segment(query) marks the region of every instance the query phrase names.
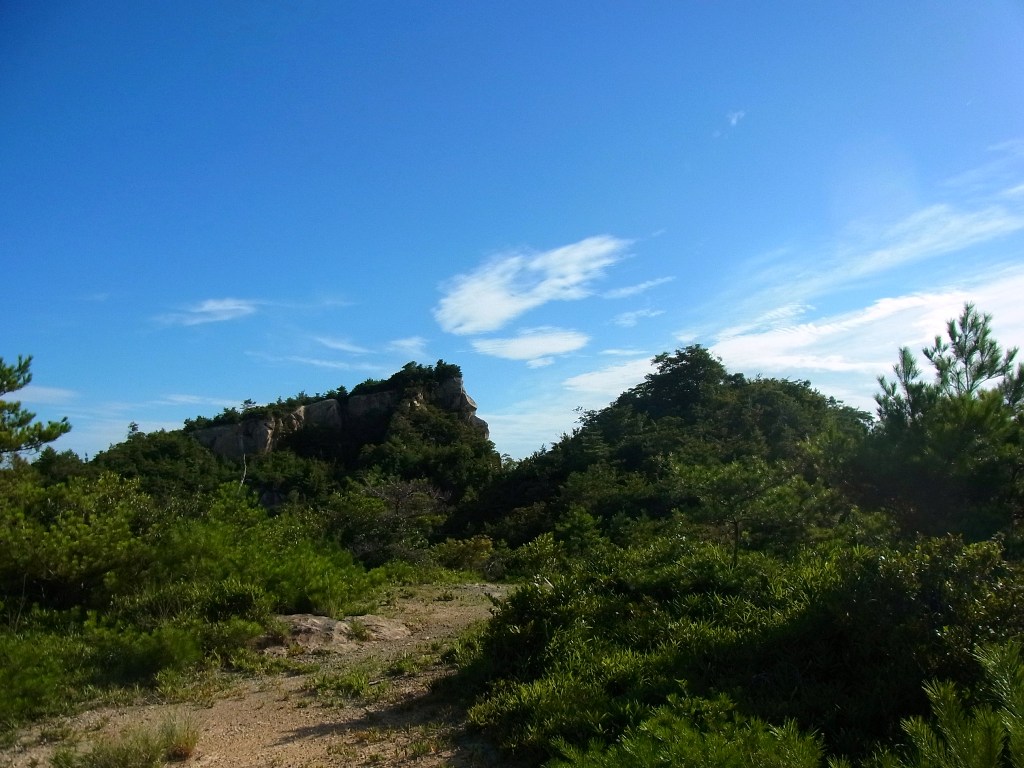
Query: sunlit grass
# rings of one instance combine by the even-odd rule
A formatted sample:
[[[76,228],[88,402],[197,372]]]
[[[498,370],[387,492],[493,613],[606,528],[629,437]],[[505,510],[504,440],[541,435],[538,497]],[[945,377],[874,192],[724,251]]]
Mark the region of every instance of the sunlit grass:
[[[138,727],[125,730],[116,735],[102,737],[84,751],[69,747],[60,748],[53,755],[51,764],[55,768],[158,768],[166,762],[182,762],[188,760],[195,752],[198,743],[200,730],[198,721],[190,714],[175,713],[170,715],[155,727]]]

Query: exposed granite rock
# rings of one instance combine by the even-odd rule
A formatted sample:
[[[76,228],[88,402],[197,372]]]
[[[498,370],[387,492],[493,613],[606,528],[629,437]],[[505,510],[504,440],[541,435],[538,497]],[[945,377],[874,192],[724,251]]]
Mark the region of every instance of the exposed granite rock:
[[[285,627],[285,636],[265,635],[256,642],[268,655],[283,656],[288,655],[290,647],[297,647],[305,651],[329,651],[344,652],[357,643],[398,640],[410,636],[411,632],[406,625],[396,620],[374,615],[366,615],[338,620],[329,617],[308,614],[280,615],[278,619]]]
[[[393,390],[387,390],[368,394],[358,394],[348,397],[346,405],[346,415],[352,419],[363,418],[372,413],[377,412],[394,410],[402,398],[403,393]]]
[[[240,423],[197,429],[192,433],[199,442],[219,456],[237,460],[246,455],[264,454],[273,451],[287,436],[308,428],[338,431],[340,439],[352,427],[369,419],[386,418],[398,410],[415,408],[428,404],[456,414],[461,420],[478,430],[485,438],[490,435],[487,423],[476,416],[477,404],[465,391],[461,376],[444,380],[432,389],[415,388],[405,391],[393,389],[349,396],[342,401],[332,398],[301,406],[286,415],[274,417],[263,416],[244,419]]]

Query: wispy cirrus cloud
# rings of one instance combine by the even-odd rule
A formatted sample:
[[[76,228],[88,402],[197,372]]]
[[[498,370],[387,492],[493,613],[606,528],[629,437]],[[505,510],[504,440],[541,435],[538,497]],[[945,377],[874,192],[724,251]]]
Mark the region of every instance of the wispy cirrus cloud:
[[[946,179],[944,183],[945,187],[970,193],[987,194],[991,189],[1019,183],[1024,162],[1024,139],[1012,139],[997,143],[988,147],[989,159],[981,165]]]
[[[919,268],[926,263],[956,267],[961,253],[988,246],[1024,232],[1024,199],[1009,199],[1002,194],[995,203],[989,198],[956,203],[940,203],[924,207],[886,226],[860,230],[856,235],[848,234],[833,244],[822,246],[802,256],[792,248],[786,248],[786,260],[757,258],[749,262],[744,270],[745,279],[736,282],[728,294],[718,297],[716,304],[729,303],[739,326],[758,321],[756,317],[768,311],[802,310],[811,301],[848,289],[876,282],[911,266]],[[971,271],[977,271],[981,263],[975,261]]]
[[[480,415],[488,424],[494,441],[513,456],[525,456],[572,430],[579,418],[579,409],[590,410],[602,408],[627,389],[641,382],[646,374],[653,370],[648,356],[636,358],[564,379],[559,387],[555,387],[531,398],[510,404],[500,411],[481,411]]]
[[[72,402],[78,397],[78,393],[69,389],[31,384],[13,392],[13,397],[16,401],[30,404],[61,405]]]
[[[211,406],[220,408],[235,407],[239,404],[239,400],[224,398],[186,394],[169,394],[154,402],[159,405],[170,405]]]
[[[634,348],[610,348],[608,349],[601,350],[600,354],[606,356],[629,357],[636,357],[644,354],[643,350]]]
[[[621,313],[613,319],[613,323],[622,327],[635,327],[641,319],[652,318],[664,314],[663,310],[642,309],[628,312]]]
[[[388,350],[417,359],[426,357],[426,349],[427,339],[419,336],[411,336],[411,337],[396,339],[389,342],[387,346]]]
[[[1024,211],[1003,205],[991,205],[973,210],[958,209],[951,204],[936,204],[917,211],[884,231],[880,236],[881,243],[875,248],[848,247],[841,249],[838,255],[845,272],[841,279],[867,276],[961,250],[1017,232],[1024,229]]]
[[[769,309],[750,319],[734,325],[721,328],[716,335],[720,338],[728,338],[752,333],[767,328],[774,328],[785,325],[813,309],[810,305],[798,302],[794,302]],[[693,332],[681,332],[677,334],[677,339],[681,341],[688,341],[694,337]]]
[[[264,352],[249,351],[245,354],[251,358],[275,365],[289,365],[298,364],[334,370],[342,370],[364,372],[378,374],[386,372],[387,367],[371,363],[358,362],[305,355],[277,355]]]
[[[469,273],[454,276],[443,289],[445,294],[434,310],[434,317],[446,332],[462,335],[495,331],[526,312],[549,302],[577,300],[591,295],[591,283],[603,274],[604,270],[621,259],[631,242],[604,234],[558,248],[538,253],[514,252],[498,256]]]
[[[178,312],[161,315],[158,319],[165,324],[189,326],[234,320],[254,314],[262,302],[254,300],[231,298],[208,299]]]
[[[931,344],[936,334],[943,334],[947,320],[959,315],[965,302],[974,302],[981,311],[992,314],[995,337],[1008,347],[1024,343],[1024,305],[1019,301],[1024,292],[1024,266],[1008,265],[981,276],[976,276],[948,286],[875,300],[866,306],[845,312],[800,321],[793,307],[781,308],[775,320],[724,329],[710,347],[731,370],[763,375],[809,377],[819,389],[865,410],[873,410],[873,395],[877,390],[877,376],[888,375],[899,348],[907,345],[918,357],[922,348]]]
[[[665,276],[633,285],[607,291],[602,294],[603,298],[616,299],[631,297],[645,292],[653,288],[675,280],[674,276]]]
[[[352,353],[353,354],[364,354],[370,351],[364,347],[356,344],[347,339],[331,337],[321,337],[315,339],[318,343],[327,348],[332,350]]]
[[[480,353],[505,359],[526,361],[533,367],[540,367],[553,363],[553,357],[576,351],[584,347],[589,341],[589,336],[576,331],[547,327],[524,330],[517,336],[509,338],[479,339],[472,342],[473,348]]]
[[[379,372],[384,370],[383,366],[366,363],[354,363],[347,361],[305,356],[288,356],[281,358],[282,362],[295,363],[326,369],[371,372]]]

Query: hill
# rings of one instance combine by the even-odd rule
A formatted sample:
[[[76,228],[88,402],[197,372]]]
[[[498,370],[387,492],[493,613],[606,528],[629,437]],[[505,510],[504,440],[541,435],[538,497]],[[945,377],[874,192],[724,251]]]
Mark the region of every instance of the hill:
[[[110,694],[137,686],[165,697],[184,680],[265,668],[257,647],[279,615],[301,613],[341,618],[371,611],[388,591],[411,584],[503,579],[518,585],[482,631],[458,640],[456,690],[466,721],[511,760],[546,766],[763,765],[946,766],[965,750],[993,767],[1020,764],[1016,725],[1024,718],[1024,566],[1020,521],[1024,507],[1024,368],[991,337],[988,318],[969,305],[924,354],[936,374],[927,380],[910,350],[900,350],[892,381],[881,379],[877,419],[821,395],[806,381],[754,378],[730,371],[707,350],[695,345],[655,357],[655,372],[603,409],[581,414],[579,426],[545,451],[501,465],[447,364],[408,366],[383,383],[229,412],[168,433],[136,434],[87,463],[49,450],[31,464],[17,458],[0,471],[0,596],[8,621],[0,633],[0,716],[7,729],[62,711],[97,690]],[[265,438],[234,457],[205,448],[196,433],[244,439],[266,424]]]

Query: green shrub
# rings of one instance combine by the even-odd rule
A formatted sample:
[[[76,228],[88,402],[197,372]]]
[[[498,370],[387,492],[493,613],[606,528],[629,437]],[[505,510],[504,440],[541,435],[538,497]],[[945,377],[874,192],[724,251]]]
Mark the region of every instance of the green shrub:
[[[58,635],[36,631],[19,633],[0,632],[0,735],[27,721],[44,716],[65,712],[69,706],[81,698],[88,678],[87,662],[88,650],[79,637]]]
[[[819,740],[810,735],[801,733],[793,721],[775,728],[756,718],[745,718],[736,712],[733,704],[725,696],[713,701],[670,697],[668,704],[659,708],[637,725],[628,729],[620,741],[608,750],[597,744],[581,749],[566,745],[563,758],[549,762],[550,768],[652,768],[666,766],[684,766],[691,768],[818,768],[822,758],[822,748]]]
[[[137,483],[106,474],[94,478],[72,478],[68,483],[45,488],[26,483],[12,483],[8,477],[3,487],[7,494],[0,494],[0,594],[16,596],[30,604],[60,609],[75,607],[99,608],[107,604],[111,597],[132,588],[150,555],[147,543],[139,534],[153,514],[151,501],[139,492]]]
[[[94,623],[86,624],[85,638],[92,650],[92,660],[98,681],[104,684],[125,684],[150,681],[162,669],[182,670],[203,661],[204,655],[200,638],[192,628],[166,623],[147,631],[130,626],[107,627]]]
[[[983,691],[988,694],[987,700],[971,708],[966,704],[964,692],[948,681],[932,681],[925,686],[933,718],[914,717],[904,721],[902,727],[910,741],[908,758],[903,761],[891,753],[883,753],[874,761],[881,768],[1024,768],[1024,661],[1020,644],[1014,642],[980,649],[975,654],[984,669]]]
[[[477,573],[483,573],[494,554],[494,543],[488,536],[478,535],[471,538],[458,540],[449,538],[444,541],[433,546],[431,552],[434,560],[443,567],[454,570],[471,571]]]
[[[970,649],[987,638],[1011,638],[1024,631],[1024,580],[1001,559],[997,544],[963,545],[955,540],[927,540],[905,551],[859,547],[809,550],[790,562],[767,554],[743,553],[734,566],[731,548],[662,538],[567,568],[563,573],[521,588],[506,601],[485,632],[482,650],[466,674],[487,680],[484,693],[470,710],[470,717],[508,746],[550,756],[558,743],[582,749],[592,738],[609,745],[664,704],[682,680],[695,695],[710,699],[725,693],[743,713],[777,726],[792,720],[805,732],[818,732],[830,754],[863,755],[876,742],[898,737],[900,720],[928,710],[922,683],[940,676],[970,687],[978,681],[981,670]]]

